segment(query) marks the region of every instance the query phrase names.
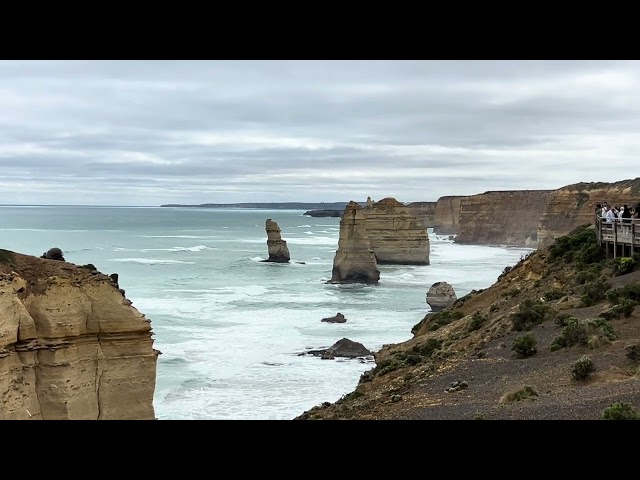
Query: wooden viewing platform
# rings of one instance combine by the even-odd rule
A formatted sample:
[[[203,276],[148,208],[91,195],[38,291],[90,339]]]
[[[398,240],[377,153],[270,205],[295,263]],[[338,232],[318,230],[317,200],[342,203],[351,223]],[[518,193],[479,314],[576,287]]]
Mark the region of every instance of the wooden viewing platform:
[[[640,253],[640,219],[617,219],[612,222],[608,221],[604,218],[596,217],[595,224],[598,239],[601,246],[604,246],[607,256],[620,257],[629,257],[634,255],[634,253]]]

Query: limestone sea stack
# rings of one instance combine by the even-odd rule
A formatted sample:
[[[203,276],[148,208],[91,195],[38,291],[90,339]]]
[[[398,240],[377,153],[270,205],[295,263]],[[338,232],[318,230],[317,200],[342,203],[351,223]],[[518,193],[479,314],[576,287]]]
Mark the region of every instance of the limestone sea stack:
[[[368,238],[378,264],[415,265],[429,265],[430,244],[426,229],[423,225],[402,203],[391,197],[387,197],[377,202],[368,201],[368,205],[364,210],[366,221],[366,230]]]
[[[118,289],[113,279],[93,269],[80,267],[64,261],[40,258],[0,249],[0,420],[30,419],[35,420],[136,420],[155,419],[153,401],[158,351],[154,350],[150,321],[133,306]]]
[[[286,241],[282,240],[281,235],[281,231],[277,223],[271,219],[267,219],[265,226],[267,237],[268,252],[269,256],[266,262],[288,263],[290,260],[290,253]]]
[[[331,281],[327,283],[361,283],[374,284],[378,283],[380,276],[374,252],[371,248],[367,235],[365,219],[363,208],[358,203],[351,201],[345,208],[340,224],[338,248],[334,257]]]
[[[446,282],[436,282],[431,286],[426,295],[426,302],[430,305],[432,312],[437,312],[449,307],[458,299],[452,286]]]

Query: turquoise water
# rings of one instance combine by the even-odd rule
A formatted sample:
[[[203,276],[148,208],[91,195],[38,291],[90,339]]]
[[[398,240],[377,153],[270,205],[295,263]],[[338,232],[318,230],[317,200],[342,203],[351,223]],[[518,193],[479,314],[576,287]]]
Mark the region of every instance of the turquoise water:
[[[323,401],[334,401],[354,389],[361,374],[375,365],[354,360],[322,360],[316,357],[297,355],[305,350],[327,347],[344,337],[361,343],[371,350],[411,338],[410,330],[429,310],[424,294],[437,280],[451,283],[459,296],[492,285],[505,266],[515,264],[528,249],[458,245],[431,232],[431,266],[380,266],[381,278],[379,286],[327,285],[338,240],[339,218],[309,218],[302,211],[129,207],[0,207],[0,248],[38,256],[51,247],[61,247],[67,261],[78,264],[93,263],[103,274],[119,273],[119,283],[135,306],[152,321],[156,348],[164,353],[159,357],[154,403],[158,419],[291,419]],[[260,262],[268,256],[264,223],[268,217],[278,222],[291,254],[290,265]],[[343,324],[328,324],[319,320],[341,311],[348,320]]]

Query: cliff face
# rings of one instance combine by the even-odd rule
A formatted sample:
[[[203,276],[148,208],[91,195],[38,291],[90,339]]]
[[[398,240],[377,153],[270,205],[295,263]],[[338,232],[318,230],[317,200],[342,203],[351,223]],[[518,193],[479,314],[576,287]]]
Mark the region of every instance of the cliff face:
[[[460,208],[462,200],[466,198],[465,196],[444,196],[439,198],[434,209],[434,233],[442,235],[452,235],[457,234],[459,230]]]
[[[340,224],[338,249],[334,257],[332,273],[332,277],[329,283],[367,283],[374,284],[379,281],[380,275],[375,256],[368,239],[363,208],[355,202],[350,202],[345,208]]]
[[[372,249],[379,264],[403,264],[428,265],[430,248],[429,239],[425,228],[408,210],[402,203],[393,198],[386,198],[376,202],[371,202],[364,210],[366,221],[366,231]]]
[[[521,190],[519,191],[501,191],[491,192],[470,196],[462,200],[460,209],[459,230],[455,242],[469,244],[500,244],[536,248],[538,224],[553,190]]]
[[[406,207],[409,213],[417,218],[424,228],[433,228],[435,225],[434,221],[435,215],[435,208],[438,202],[414,202],[407,205]]]
[[[150,321],[133,307],[109,276],[62,261],[46,260],[0,249],[0,419],[154,419],[153,397],[155,388],[158,351],[154,350]]]
[[[276,222],[268,218],[265,223],[265,228],[267,235],[268,252],[269,256],[266,262],[287,263],[290,261],[290,253],[286,241],[282,240],[281,235],[281,230]]]
[[[538,232],[538,248],[545,248],[553,243],[557,237],[565,235],[578,226],[594,222],[595,205],[606,201],[610,206],[627,204],[631,207],[635,207],[636,203],[640,202],[640,178],[611,183],[582,183],[566,186],[554,191],[539,221]]]

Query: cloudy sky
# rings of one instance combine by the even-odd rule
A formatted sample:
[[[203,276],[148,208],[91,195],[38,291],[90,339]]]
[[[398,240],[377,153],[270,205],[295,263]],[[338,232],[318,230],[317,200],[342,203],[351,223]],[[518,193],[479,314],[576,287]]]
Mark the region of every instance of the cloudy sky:
[[[392,196],[401,201],[434,201],[441,196],[477,194],[488,190],[551,189],[582,181],[615,181],[640,176],[635,170],[640,153],[640,61],[138,61],[0,61],[0,204],[61,204],[140,205],[289,201],[343,201]]]

